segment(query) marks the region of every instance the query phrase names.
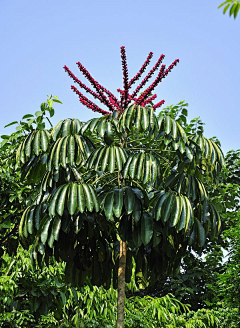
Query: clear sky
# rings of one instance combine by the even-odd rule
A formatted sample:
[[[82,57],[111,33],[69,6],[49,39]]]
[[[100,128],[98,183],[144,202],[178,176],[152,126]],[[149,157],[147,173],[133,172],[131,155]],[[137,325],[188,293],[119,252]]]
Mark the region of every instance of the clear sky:
[[[42,0],[38,1],[28,0],[0,0],[0,60],[1,64],[0,85],[0,105],[1,115],[0,134],[10,134],[14,128],[3,129],[3,126],[12,121],[21,119],[23,115],[37,111],[41,102],[45,101],[47,94],[57,95],[64,105],[55,105],[56,113],[52,123],[68,117],[77,117],[83,122],[97,115],[80,104],[77,97],[70,88],[72,82],[62,68],[66,64],[79,78],[81,76],[75,64],[79,60],[99,82],[115,93],[117,88],[122,86],[121,64],[119,50],[122,45],[126,46],[130,77],[136,73],[146,58],[149,52],[153,50],[156,61],[162,53],[166,55],[164,63],[168,65],[176,58],[180,58],[180,63],[156,89],[159,100],[165,99],[166,105],[175,104],[182,100],[189,102],[189,118],[200,116],[205,123],[205,137],[217,136],[220,140],[224,151],[240,148],[240,16],[235,20],[216,8],[223,0],[182,1],[178,0],[165,1],[157,0],[139,1],[135,0],[127,1],[93,0],[89,1],[75,0]]]

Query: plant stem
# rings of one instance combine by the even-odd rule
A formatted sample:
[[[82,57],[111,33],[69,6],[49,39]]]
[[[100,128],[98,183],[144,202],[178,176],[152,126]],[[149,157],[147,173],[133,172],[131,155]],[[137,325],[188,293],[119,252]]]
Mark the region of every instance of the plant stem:
[[[125,279],[126,261],[127,247],[126,242],[125,242],[120,239],[120,252],[119,259],[118,278],[118,294],[117,313],[117,328],[124,328],[124,315],[125,295]]]

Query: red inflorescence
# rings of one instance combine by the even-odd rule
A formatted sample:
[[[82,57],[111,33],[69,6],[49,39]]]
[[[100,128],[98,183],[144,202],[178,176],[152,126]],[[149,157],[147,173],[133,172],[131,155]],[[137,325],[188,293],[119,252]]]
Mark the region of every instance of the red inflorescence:
[[[88,81],[95,91],[88,87],[75,76],[66,65],[63,68],[78,86],[95,99],[96,99],[108,108],[111,112],[115,110],[121,112],[132,102],[142,106],[145,106],[155,100],[157,96],[156,94],[152,95],[152,92],[156,87],[168,74],[176,66],[180,59],[176,59],[166,70],[166,66],[161,64],[165,56],[162,54],[154,66],[131,94],[129,92],[130,89],[135,82],[143,75],[153,56],[153,52],[150,52],[146,60],[136,75],[129,81],[128,76],[127,60],[125,47],[121,46],[121,54],[123,77],[123,90],[117,89],[120,94],[120,100],[93,78],[87,69],[79,62],[76,63],[80,71]],[[79,91],[75,86],[71,86],[71,88],[78,96],[81,103],[85,106],[104,115],[108,115],[111,113],[104,110],[90,100]],[[152,84],[139,95],[140,91],[152,77],[154,73],[159,70],[158,74]],[[154,109],[158,108],[166,101],[162,100],[153,106]]]

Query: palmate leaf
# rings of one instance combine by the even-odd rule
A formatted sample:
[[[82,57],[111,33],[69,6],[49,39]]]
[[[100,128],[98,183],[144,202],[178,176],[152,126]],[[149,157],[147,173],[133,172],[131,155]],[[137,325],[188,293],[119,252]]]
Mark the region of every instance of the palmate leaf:
[[[144,213],[141,219],[141,236],[142,242],[145,246],[146,245],[151,241],[153,234],[153,219],[151,213]]]
[[[184,130],[180,125],[179,123],[169,116],[167,115],[160,115],[157,120],[158,120],[158,123],[159,137],[161,137],[165,135],[168,135],[176,150],[178,149],[179,145],[178,141],[182,140],[183,144],[187,144],[188,140],[187,136]]]
[[[103,172],[106,171],[113,173],[115,169],[116,169],[120,171],[123,167],[124,163],[126,162],[127,156],[127,152],[123,149],[121,147],[115,146],[111,145],[113,146],[103,146],[92,152],[86,163],[86,168],[90,169],[94,168],[94,170]]]
[[[66,168],[67,164],[74,165],[79,165],[84,163],[87,159],[91,152],[94,148],[90,140],[86,137],[80,136],[76,134],[74,135],[68,135],[63,137],[56,140],[51,149],[48,159],[48,171],[51,171],[53,167],[57,170],[61,164],[62,168]]]
[[[190,147],[194,151],[199,150],[201,155],[201,159],[210,169],[210,167],[214,168],[215,166],[219,166],[221,171],[221,169],[224,165],[224,156],[221,150],[218,146],[214,141],[198,135],[196,135],[190,138],[189,137]]]
[[[185,230],[185,232],[192,226],[193,220],[193,211],[192,206],[189,200],[186,196],[179,195],[179,196],[173,193],[169,192],[161,192],[155,199],[152,213],[153,215],[153,219],[157,221],[161,220],[165,224],[166,224],[170,227],[176,227],[177,231]]]
[[[83,126],[81,129],[81,133],[84,135],[91,137],[97,137],[102,139],[108,146],[112,145],[115,141],[119,141],[121,137],[117,129],[117,122],[115,116],[115,114],[118,112],[114,112],[113,115],[106,115],[102,117],[96,119],[96,118],[89,121],[85,124]]]
[[[98,198],[92,186],[82,183],[71,182],[71,183],[66,184],[59,186],[51,197],[49,203],[49,214],[51,218],[57,215],[62,216],[64,209],[67,209],[70,215],[80,212],[82,213],[85,211],[93,212],[92,211],[98,212],[99,208],[99,203]]]
[[[20,145],[17,151],[16,156],[16,160],[19,166],[22,162],[22,164],[25,164],[29,159],[35,155],[37,156],[42,152],[46,152],[48,148],[50,141],[50,135],[48,131],[46,130],[34,130],[28,135]]]
[[[52,129],[51,136],[53,140],[54,141],[55,141],[60,138],[71,135],[79,134],[81,128],[83,124],[77,119],[66,119],[61,121]]]
[[[132,217],[137,224],[142,216],[142,204],[144,201],[144,197],[142,191],[139,189],[128,187],[124,187],[122,188],[115,188],[109,191],[105,191],[100,198],[101,199],[100,204],[101,208],[104,212],[108,220],[111,221],[115,218],[118,219],[122,216],[127,216],[132,215]]]
[[[154,183],[159,175],[160,171],[160,163],[159,161],[154,155],[146,153],[140,153],[136,154],[133,154],[129,156],[123,168],[123,175],[124,179],[134,179],[142,181],[145,184],[149,182],[150,182]]]
[[[31,235],[34,235],[39,229],[40,224],[41,226],[41,221],[46,211],[46,204],[42,203],[38,204],[40,205],[34,205],[27,207],[27,208],[24,212],[21,218],[19,229],[19,234],[21,239],[28,238],[30,234]]]
[[[186,195],[191,201],[195,201],[197,199],[201,201],[203,201],[208,198],[208,196],[205,188],[204,185],[201,180],[190,174],[173,172],[166,180],[166,186],[173,188],[177,188],[177,192]]]
[[[154,109],[151,107],[142,107],[134,104],[134,105],[129,106],[120,116],[118,122],[118,131],[120,132],[124,132],[125,130],[132,131],[136,131],[141,132],[149,130],[151,133],[155,133],[158,131],[157,128],[157,119],[154,113]]]

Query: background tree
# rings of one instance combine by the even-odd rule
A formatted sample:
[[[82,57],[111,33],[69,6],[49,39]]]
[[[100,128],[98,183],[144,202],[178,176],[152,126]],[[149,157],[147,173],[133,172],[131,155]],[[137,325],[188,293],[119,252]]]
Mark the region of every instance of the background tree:
[[[59,122],[56,127],[49,131],[41,125],[27,135],[17,151],[17,162],[21,169],[21,173],[27,184],[33,184],[38,193],[37,197],[24,211],[20,226],[20,238],[25,246],[33,244],[32,255],[40,263],[48,262],[52,256],[66,262],[65,278],[67,282],[81,286],[88,284],[110,288],[112,280],[114,286],[118,286],[118,312],[117,327],[123,327],[125,291],[125,281],[129,282],[132,274],[132,258],[136,264],[136,277],[144,280],[151,284],[165,273],[171,275],[178,272],[182,257],[192,249],[200,251],[208,238],[214,239],[220,230],[221,222],[217,209],[209,200],[207,189],[217,185],[219,175],[224,162],[222,152],[216,143],[203,137],[201,129],[196,133],[187,135],[179,122],[164,112],[157,117],[154,112],[164,101],[151,105],[157,95],[151,93],[156,87],[178,63],[177,59],[167,68],[162,63],[163,55],[130,95],[130,89],[143,74],[152,57],[151,53],[137,74],[129,82],[125,50],[122,46],[121,51],[123,74],[123,90],[119,89],[120,100],[96,81],[81,63],[76,63],[95,91],[86,86],[65,66],[64,68],[78,86],[106,106],[109,111],[104,110],[90,100],[74,86],[71,87],[78,96],[82,104],[104,115],[84,123],[76,119],[67,119]],[[146,85],[156,71],[158,77],[140,94],[141,89]]]
[[[224,7],[223,10],[223,14],[225,14],[229,9],[229,16],[233,16],[235,20],[239,12],[240,8],[240,1],[238,0],[227,0],[220,4],[218,8]]]
[[[26,205],[30,204],[36,196],[36,192],[34,190],[34,185],[27,184],[21,180],[25,177],[24,176],[20,177],[20,169],[16,164],[16,150],[25,138],[27,134],[32,132],[35,128],[35,126],[40,129],[45,127],[45,121],[51,125],[49,118],[45,115],[49,112],[51,118],[54,114],[54,110],[52,106],[53,101],[61,103],[56,97],[49,96],[48,102],[41,105],[41,110],[36,112],[35,115],[29,114],[24,115],[21,120],[12,122],[5,126],[5,128],[16,124],[16,131],[10,135],[1,135],[2,140],[0,144],[0,183],[1,181],[0,191],[0,257],[3,253],[4,249],[10,254],[15,254],[18,244],[18,231],[20,220]]]

